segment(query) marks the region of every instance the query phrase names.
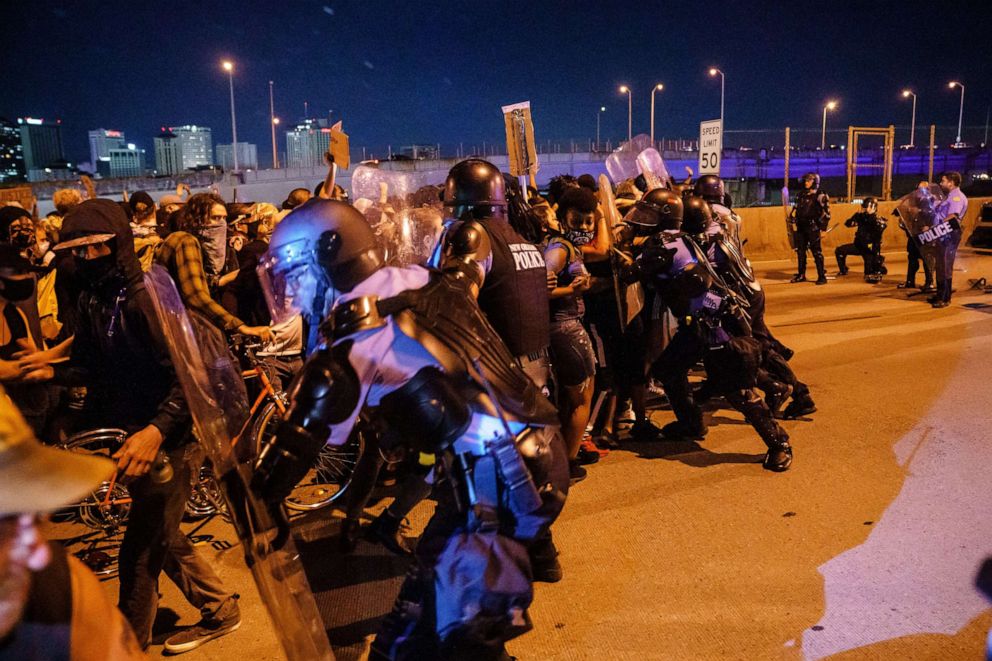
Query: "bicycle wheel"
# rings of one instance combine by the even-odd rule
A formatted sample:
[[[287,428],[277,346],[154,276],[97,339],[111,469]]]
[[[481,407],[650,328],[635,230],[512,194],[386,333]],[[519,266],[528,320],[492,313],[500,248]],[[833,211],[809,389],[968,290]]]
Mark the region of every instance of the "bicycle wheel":
[[[88,527],[110,533],[126,524],[130,509],[130,496],[126,486],[116,481],[111,485],[110,480],[104,480],[92,493],[73,506],[77,512],[80,522]],[[62,445],[64,449],[74,452],[101,455],[109,458],[123,443],[127,437],[127,433],[119,429],[105,428],[79,433],[66,440]]]
[[[339,500],[346,492],[351,483],[355,466],[365,447],[365,436],[369,431],[361,420],[356,426],[346,443],[341,446],[326,445],[321,449],[316,463],[285,500],[285,504],[288,509],[296,511],[309,511],[325,507]],[[250,437],[257,453],[262,448],[262,441],[273,434],[278,417],[275,403],[270,402],[260,409],[252,425]]]
[[[226,504],[214,477],[212,470],[208,464],[200,465],[198,472],[191,477],[192,484],[190,495],[186,502],[185,513],[188,519],[195,520],[226,511]]]

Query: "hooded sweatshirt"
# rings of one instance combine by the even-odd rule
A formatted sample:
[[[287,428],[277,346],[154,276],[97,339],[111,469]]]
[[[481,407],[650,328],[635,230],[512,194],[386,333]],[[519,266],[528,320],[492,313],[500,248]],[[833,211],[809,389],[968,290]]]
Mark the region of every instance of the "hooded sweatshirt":
[[[145,288],[142,271],[134,252],[132,233],[126,216],[117,204],[106,199],[86,200],[65,217],[62,234],[65,241],[91,234],[115,234],[111,240],[113,264],[100,278],[84,269],[77,269],[76,283],[82,291],[76,303],[77,325],[70,363],[55,368],[58,381],[88,387],[87,405],[97,424],[121,428],[132,434],[150,424],[158,428],[164,436],[163,450],[172,450],[190,440],[190,417],[150,295]]]

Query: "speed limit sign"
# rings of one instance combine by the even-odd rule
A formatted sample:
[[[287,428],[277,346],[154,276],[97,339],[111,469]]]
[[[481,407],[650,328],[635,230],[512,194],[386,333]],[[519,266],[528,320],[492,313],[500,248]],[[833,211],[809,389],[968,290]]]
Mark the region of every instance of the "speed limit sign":
[[[699,174],[714,174],[719,175],[722,150],[722,120],[718,119],[701,122],[700,127],[699,150]]]

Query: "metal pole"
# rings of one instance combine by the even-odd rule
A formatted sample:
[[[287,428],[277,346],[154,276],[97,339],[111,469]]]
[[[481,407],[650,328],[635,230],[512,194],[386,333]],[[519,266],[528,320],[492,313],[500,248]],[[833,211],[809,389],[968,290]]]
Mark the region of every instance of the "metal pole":
[[[653,148],[655,146],[654,142],[655,108],[655,96],[656,88],[652,88],[651,101],[650,108],[651,106],[650,129],[650,137]]]
[[[598,151],[598,146],[600,142],[600,124],[601,112],[597,110],[597,116],[596,141],[597,149]]]
[[[632,92],[628,87],[628,142],[632,141]]]
[[[720,114],[721,122],[721,128],[726,128],[723,125],[724,119],[725,97],[725,77],[724,73],[720,70],[721,82],[721,116]]]
[[[822,133],[821,136],[821,151],[825,150],[825,136],[826,124],[827,110],[827,106],[824,106],[823,111]]]
[[[270,122],[271,132],[273,169],[278,169],[278,159],[277,150],[274,106],[273,81],[269,81],[270,103]]]
[[[912,112],[911,129],[911,133],[910,148],[915,148],[915,128],[916,114],[917,96],[914,92],[913,97]]]
[[[785,127],[785,147],[784,170],[784,186],[788,187],[791,152],[791,132],[790,127]]]
[[[239,171],[237,148],[237,142],[236,121],[234,95],[233,84],[233,67],[228,71],[229,75],[230,97],[232,124],[232,137],[233,143],[232,147],[233,159],[233,167],[235,172]]]
[[[957,138],[956,142],[961,143],[962,124],[963,114],[963,104],[964,100],[965,88],[963,84],[958,83],[958,85],[961,89],[961,93],[959,111],[959,120],[958,125]]]
[[[928,177],[927,178],[928,183],[933,181],[933,167],[935,147],[935,125],[930,125],[930,132],[929,155]]]

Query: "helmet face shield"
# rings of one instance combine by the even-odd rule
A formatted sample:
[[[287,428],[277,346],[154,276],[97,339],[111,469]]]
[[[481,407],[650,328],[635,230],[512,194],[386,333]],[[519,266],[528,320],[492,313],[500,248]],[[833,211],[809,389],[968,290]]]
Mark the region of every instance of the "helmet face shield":
[[[259,263],[258,273],[273,323],[283,323],[300,314],[310,317],[323,318],[338,296],[323,270],[316,262],[314,249],[309,241],[302,239],[271,249]]]

